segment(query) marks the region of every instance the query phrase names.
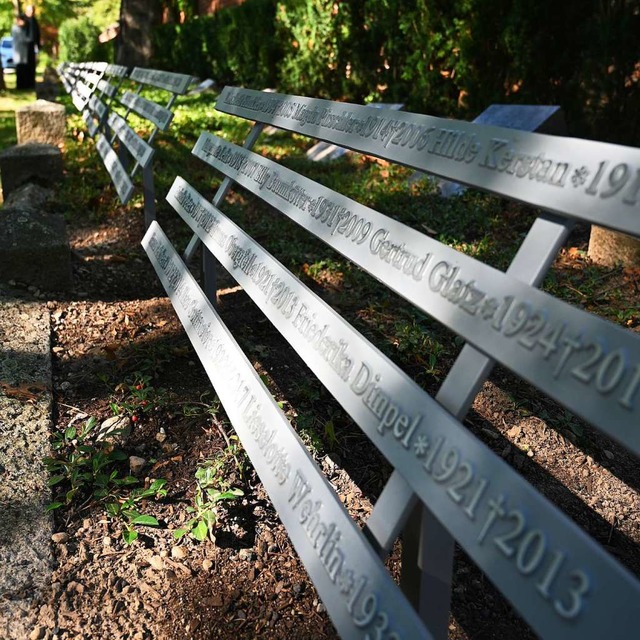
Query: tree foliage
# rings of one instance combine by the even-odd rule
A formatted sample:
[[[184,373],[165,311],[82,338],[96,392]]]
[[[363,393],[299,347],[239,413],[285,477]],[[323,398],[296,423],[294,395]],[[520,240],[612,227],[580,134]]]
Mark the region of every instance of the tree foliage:
[[[191,74],[203,78],[214,78],[219,84],[236,83],[260,89],[276,86],[278,77],[277,72],[282,56],[275,30],[275,2],[271,0],[248,0],[244,3],[206,16],[196,17],[181,24],[165,24],[154,30],[154,65],[160,68]]]
[[[78,62],[89,61],[104,61],[108,55],[107,47],[99,43],[98,37],[100,30],[88,16],[66,19],[59,28],[59,56],[61,60]]]

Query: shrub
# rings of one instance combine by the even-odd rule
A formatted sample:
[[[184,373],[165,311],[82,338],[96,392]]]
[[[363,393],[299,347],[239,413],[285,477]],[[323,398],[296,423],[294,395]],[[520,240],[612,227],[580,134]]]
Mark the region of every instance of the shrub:
[[[553,104],[562,106],[572,135],[640,146],[640,64],[637,53],[637,34],[640,30],[640,13],[632,3],[616,0],[605,3],[594,0],[470,0],[360,0],[351,3],[326,0],[248,0],[241,5],[219,10],[214,15],[194,19],[183,25],[164,25],[156,34],[157,63],[163,68],[214,78],[219,85],[236,84],[259,89],[269,87],[296,94],[359,102],[403,102],[408,110],[435,115],[472,119],[493,103]]]
[[[59,35],[60,50],[59,54],[60,60],[80,62],[89,61],[100,61],[109,60],[111,48],[99,43],[98,38],[100,30],[87,16],[65,20],[60,26]]]
[[[275,85],[280,54],[275,32],[275,0],[248,0],[243,4],[225,9],[208,16],[197,17],[183,24],[166,24],[157,29],[154,34],[155,65],[167,69],[191,74],[203,78],[211,77],[220,85],[233,83],[260,89]]]

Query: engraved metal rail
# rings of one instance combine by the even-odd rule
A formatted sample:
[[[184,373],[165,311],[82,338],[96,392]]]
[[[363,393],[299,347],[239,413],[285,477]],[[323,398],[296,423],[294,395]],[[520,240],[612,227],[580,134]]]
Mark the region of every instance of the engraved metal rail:
[[[420,308],[456,332],[489,356],[496,359],[635,452],[640,451],[640,336],[559,300],[325,187],[263,157],[204,132],[194,148],[193,153],[297,222]]]
[[[192,77],[188,75],[136,67],[133,70],[130,76],[131,80],[147,85],[153,86],[180,95],[185,93],[191,83]]]
[[[382,563],[371,549],[265,386],[169,242],[157,222],[152,222],[142,243],[223,405],[254,465],[337,629],[344,638],[377,637],[393,640],[431,637],[392,579]]]
[[[153,149],[146,141],[136,134],[121,116],[115,112],[111,112],[108,118],[108,125],[122,143],[126,146],[130,153],[137,163],[144,167],[148,165],[152,158],[154,153]]]
[[[134,193],[133,178],[138,170],[142,168],[142,186],[145,221],[147,228],[155,216],[155,190],[152,163],[154,151],[151,145],[158,131],[165,131],[170,125],[173,115],[171,108],[177,96],[184,93],[191,82],[191,76],[149,69],[134,68],[130,75],[127,67],[102,63],[90,63],[74,64],[68,63],[59,68],[65,82],[65,86],[72,96],[74,103],[81,112],[91,138],[101,134],[97,144],[97,149],[111,177],[121,202],[126,205]],[[144,118],[154,126],[146,139],[136,133],[126,121],[131,111]],[[145,86],[162,89],[170,94],[165,105],[159,105],[139,94]],[[136,92],[126,91],[118,98],[120,89],[127,78],[136,85]],[[127,108],[124,116],[111,109],[119,104]]]
[[[225,86],[216,104],[217,110],[264,123],[407,165],[440,177],[456,181],[552,211],[636,235],[640,234],[640,149],[579,139],[571,139],[384,109],[373,112],[364,106]]]
[[[161,130],[166,130],[169,126],[173,117],[172,113],[169,109],[162,107],[155,103],[134,93],[127,91],[121,97],[120,102],[125,106],[144,118],[150,121]]]
[[[134,188],[133,184],[131,180],[115,152],[112,148],[104,135],[100,135],[96,144],[96,147],[111,178],[115,188],[122,203],[127,204],[133,194]]]
[[[620,615],[629,615],[628,601],[640,598],[640,583],[606,554],[604,550],[475,437],[346,322],[230,220],[198,194],[188,183],[177,177],[167,199],[211,251],[240,284],[366,434],[490,578],[508,596],[538,633],[550,637],[581,637],[598,629],[605,632],[607,616],[620,605]],[[516,522],[519,533],[510,539],[511,522]],[[574,587],[570,576],[579,576]]]

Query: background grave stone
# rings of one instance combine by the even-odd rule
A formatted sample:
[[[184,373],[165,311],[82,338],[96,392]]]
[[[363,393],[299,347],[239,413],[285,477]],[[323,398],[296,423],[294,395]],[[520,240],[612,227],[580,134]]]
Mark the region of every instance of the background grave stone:
[[[71,285],[70,250],[66,237],[64,220],[61,214],[49,214],[24,208],[5,208],[0,211],[1,222],[0,227],[0,273],[4,282],[14,280],[52,291],[60,291],[68,289]]]
[[[13,146],[0,153],[0,173],[2,181],[2,190],[5,201],[12,191],[25,184],[31,182],[48,187],[56,187],[63,177],[62,155],[60,149],[50,144],[36,143],[27,143]]]
[[[18,144],[24,144],[30,142],[44,143],[58,146],[64,144],[66,121],[65,110],[64,106],[44,99],[39,99],[34,102],[16,109],[16,127]]]

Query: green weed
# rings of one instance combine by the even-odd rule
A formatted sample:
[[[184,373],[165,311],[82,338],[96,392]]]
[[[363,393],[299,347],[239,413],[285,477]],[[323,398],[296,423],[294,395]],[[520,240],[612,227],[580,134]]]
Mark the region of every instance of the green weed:
[[[55,455],[44,458],[44,464],[49,474],[48,486],[53,489],[54,499],[47,507],[47,511],[70,507],[79,503],[80,507],[92,504],[102,504],[109,516],[122,520],[124,524],[123,538],[128,545],[138,537],[135,526],[157,526],[158,522],[154,517],[140,512],[137,505],[145,500],[166,496],[165,480],[155,480],[149,488],[128,490],[133,485],[138,484],[138,479],[126,473],[124,464],[128,459],[127,454],[115,447],[111,440],[97,440],[97,420],[92,416],[78,427],[71,425],[62,433],[55,434],[52,440],[51,447]],[[112,436],[118,435],[113,431]]]
[[[234,500],[244,495],[243,491],[237,488],[229,487],[223,477],[222,471],[224,464],[224,458],[216,461],[209,461],[199,466],[195,474],[196,484],[193,506],[188,506],[187,510],[191,517],[184,526],[174,531],[174,538],[179,539],[188,534],[196,540],[202,542],[208,537],[215,545],[215,529],[218,519],[218,504],[223,501],[229,501]]]

